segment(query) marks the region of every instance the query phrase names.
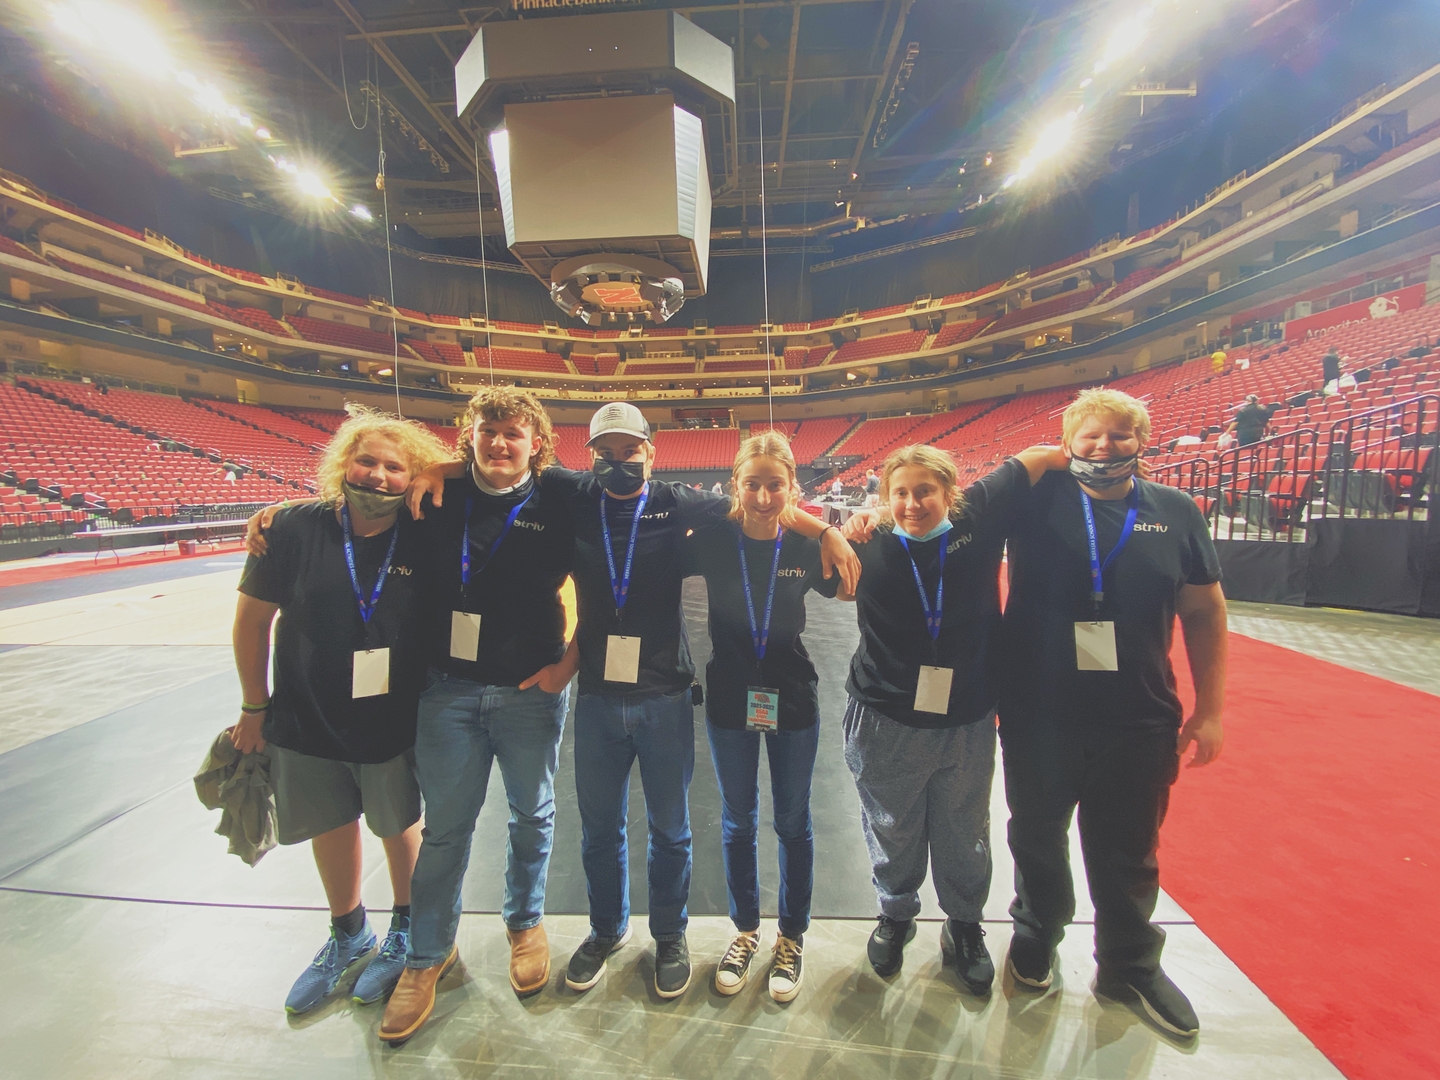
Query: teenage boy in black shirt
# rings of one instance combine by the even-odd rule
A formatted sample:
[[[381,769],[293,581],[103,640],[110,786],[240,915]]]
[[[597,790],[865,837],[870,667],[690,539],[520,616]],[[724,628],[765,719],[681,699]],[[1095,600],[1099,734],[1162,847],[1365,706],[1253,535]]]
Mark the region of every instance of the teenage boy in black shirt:
[[[1075,909],[1066,843],[1070,819],[1078,804],[1081,841],[1096,918],[1097,993],[1139,1003],[1151,1019],[1171,1034],[1189,1038],[1199,1030],[1193,1008],[1159,967],[1164,932],[1149,922],[1158,894],[1157,844],[1180,754],[1194,742],[1193,767],[1211,762],[1221,752],[1227,621],[1216,552],[1201,514],[1187,494],[1133,476],[1150,433],[1144,404],[1116,390],[1083,391],[1064,413],[1064,446],[1071,459],[1069,474],[1053,473],[1035,485],[1008,544],[1011,585],[1003,627],[1006,671],[999,714],[1017,891],[1009,963],[1016,985],[1044,990],[1052,984],[1055,949]],[[1195,712],[1184,724],[1169,657],[1175,615],[1179,614],[1197,694]]]
[[[268,752],[281,844],[310,840],[331,912],[331,937],[296,981],[286,1000],[286,1011],[303,1014],[319,1005],[334,991],[344,971],[377,943],[361,902],[360,815],[383,841],[395,900],[390,929],[377,955],[356,980],[352,995],[363,1004],[380,999],[402,975],[409,928],[411,875],[419,842],[420,792],[416,782],[413,746],[426,657],[418,631],[424,598],[425,550],[416,525],[401,509],[405,487],[415,473],[446,454],[429,430],[386,415],[358,409],[333,435],[316,470],[321,502],[284,509],[275,519],[266,551],[248,559],[239,586],[233,646],[244,698],[241,716],[230,735],[237,750]],[[277,613],[282,613],[274,638],[274,696],[268,692],[271,631]]]

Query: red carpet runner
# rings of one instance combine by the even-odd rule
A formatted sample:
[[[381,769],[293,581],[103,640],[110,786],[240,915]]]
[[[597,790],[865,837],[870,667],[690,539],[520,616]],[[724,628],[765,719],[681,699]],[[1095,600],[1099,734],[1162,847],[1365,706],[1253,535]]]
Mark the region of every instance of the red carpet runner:
[[[1440,698],[1252,639],[1231,635],[1226,747],[1220,760],[1204,770],[1182,770],[1162,837],[1162,886],[1191,914],[1202,929],[1351,1080],[1431,1080],[1440,1075],[1434,975],[1440,960]],[[1194,700],[1178,631],[1175,665],[1186,702]]]

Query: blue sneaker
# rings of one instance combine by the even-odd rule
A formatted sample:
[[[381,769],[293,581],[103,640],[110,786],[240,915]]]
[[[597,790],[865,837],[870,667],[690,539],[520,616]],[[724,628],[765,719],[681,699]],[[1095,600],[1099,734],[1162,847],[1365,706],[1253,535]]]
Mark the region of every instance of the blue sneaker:
[[[357,979],[352,992],[354,1003],[366,1006],[380,1000],[392,991],[405,970],[410,924],[408,918],[395,917],[387,934],[377,953]]]
[[[312,962],[294,983],[285,1003],[286,1012],[293,1014],[304,1013],[318,1006],[334,991],[345,971],[375,945],[377,938],[367,921],[359,933],[352,937],[342,937],[332,925],[330,938],[317,954]]]

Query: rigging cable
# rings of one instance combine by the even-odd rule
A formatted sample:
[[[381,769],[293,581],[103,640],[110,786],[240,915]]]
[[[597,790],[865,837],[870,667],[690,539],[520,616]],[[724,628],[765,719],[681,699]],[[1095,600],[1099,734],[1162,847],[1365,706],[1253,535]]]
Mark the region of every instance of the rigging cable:
[[[773,361],[773,350],[771,342],[771,326],[769,304],[768,269],[768,243],[766,219],[766,206],[762,79],[756,81],[759,120],[760,226],[762,245],[762,280],[765,342],[766,350],[766,387],[770,429],[774,430],[774,411],[771,372]]]
[[[480,159],[477,138],[474,143],[474,152],[477,204],[477,212],[479,220],[480,246],[484,311],[486,326],[486,352],[488,364],[490,385],[494,386],[493,354],[486,254],[485,253],[485,234],[483,210],[483,196],[481,184]]]
[[[391,229],[388,213],[388,193],[385,181],[385,167],[386,157],[383,145],[383,117],[377,124],[379,149],[377,183],[382,196],[382,204],[386,237],[387,266],[389,281],[389,301],[394,348],[393,373],[397,416],[403,416],[400,392],[400,367],[397,314],[395,308],[395,288],[391,236]]]

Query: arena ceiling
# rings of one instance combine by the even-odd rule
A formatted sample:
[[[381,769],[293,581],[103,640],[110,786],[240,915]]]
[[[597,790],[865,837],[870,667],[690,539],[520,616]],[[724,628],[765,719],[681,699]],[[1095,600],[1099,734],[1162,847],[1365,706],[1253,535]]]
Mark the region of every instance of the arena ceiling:
[[[315,162],[313,187],[335,192],[337,206],[375,202],[378,140],[384,137],[389,216],[435,242],[475,238],[477,185],[486,211],[494,209],[494,187],[484,141],[455,110],[452,66],[480,25],[497,20],[559,18],[595,11],[671,8],[733,47],[739,97],[733,115],[706,116],[715,196],[714,235],[719,247],[757,244],[762,175],[771,238],[823,237],[906,219],[908,238],[963,229],[966,213],[1000,196],[1036,198],[1124,169],[1190,137],[1263,75],[1305,48],[1355,4],[1339,0],[1236,0],[1198,5],[1167,0],[689,0],[504,0],[482,5],[431,0],[53,0],[46,8],[83,14],[88,3],[131,3],[157,20],[172,48],[182,39],[202,80],[213,71],[224,95],[286,130],[264,153],[210,152],[245,149],[224,131],[226,121],[169,123],[152,106],[142,112],[151,126],[177,131],[172,158],[158,138],[166,166],[237,198],[265,197],[281,147],[294,161]],[[60,59],[71,75],[124,97],[98,70],[51,46],[44,27],[28,34],[41,61]],[[1287,137],[1323,116],[1295,115]]]

